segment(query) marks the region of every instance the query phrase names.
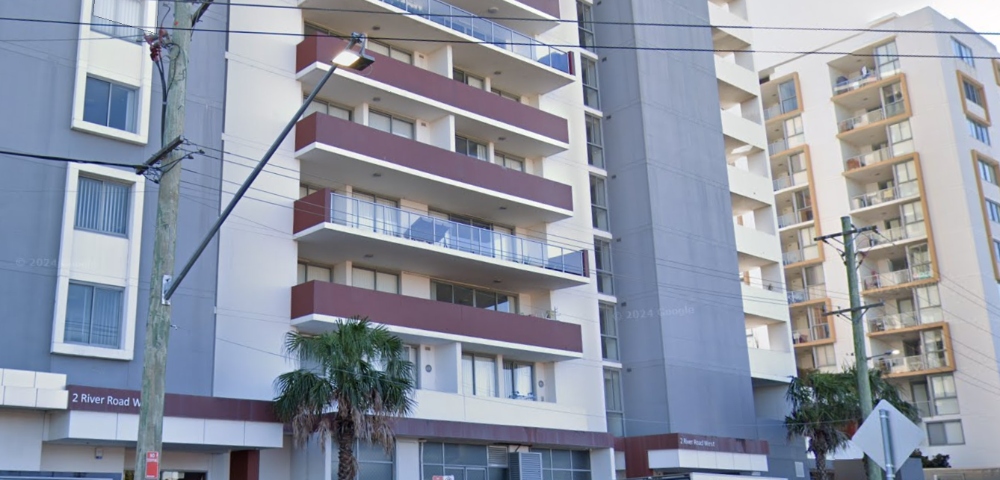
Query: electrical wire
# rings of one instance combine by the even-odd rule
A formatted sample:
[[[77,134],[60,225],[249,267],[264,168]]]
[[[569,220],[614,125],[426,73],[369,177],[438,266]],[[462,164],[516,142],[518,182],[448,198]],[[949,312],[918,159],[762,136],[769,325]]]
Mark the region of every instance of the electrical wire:
[[[798,51],[738,49],[632,46],[599,45],[592,48],[599,50],[646,51],[703,53],[747,53],[770,54],[847,56],[860,57],[877,57],[875,53],[864,53],[820,50]],[[169,31],[185,31],[215,33],[303,37],[321,36],[330,36],[323,34],[304,34],[288,32],[274,32],[247,30],[169,27],[163,27]],[[490,42],[471,39],[439,39],[408,37],[369,36],[370,40],[383,41],[412,41],[430,43],[465,44],[494,45]],[[911,54],[897,53],[897,58],[950,59],[976,59],[989,60],[1000,59],[1000,56],[986,56],[946,54]],[[0,17],[0,21],[69,25],[80,26],[106,25],[101,23],[60,20],[20,18],[14,17]],[[544,44],[551,48],[580,48],[580,44]],[[504,42],[511,46],[536,46],[533,42],[512,42]],[[151,31],[158,27],[141,26],[136,28]],[[0,41],[13,42],[21,41],[14,39],[2,39]]]

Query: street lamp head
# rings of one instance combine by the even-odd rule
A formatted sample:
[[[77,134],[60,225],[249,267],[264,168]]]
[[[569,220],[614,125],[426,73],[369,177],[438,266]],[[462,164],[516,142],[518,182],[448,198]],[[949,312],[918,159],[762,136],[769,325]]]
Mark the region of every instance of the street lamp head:
[[[902,352],[899,351],[901,350],[895,349],[887,353],[890,355],[894,355],[892,356],[898,355]]]
[[[333,62],[336,66],[351,68],[359,71],[363,71],[375,61],[374,58],[366,54],[367,38],[364,34],[357,33],[353,33],[349,42],[346,48],[334,57]],[[360,51],[355,52],[352,49],[357,43],[361,43]]]

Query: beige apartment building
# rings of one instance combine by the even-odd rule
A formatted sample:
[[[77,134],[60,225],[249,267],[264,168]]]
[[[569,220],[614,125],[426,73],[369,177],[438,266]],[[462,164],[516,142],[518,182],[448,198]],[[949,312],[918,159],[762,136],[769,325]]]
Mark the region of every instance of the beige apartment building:
[[[856,240],[860,255],[858,273],[863,302],[874,306],[864,316],[870,365],[881,370],[920,410],[927,437],[920,448],[926,454],[948,453],[955,468],[993,467],[1000,463],[1000,446],[994,437],[1000,423],[995,407],[1000,401],[1000,377],[997,366],[1000,259],[1000,190],[990,108],[1000,104],[1000,65],[996,47],[961,23],[926,8],[907,15],[884,18],[867,29],[821,48],[819,54],[796,57],[761,72],[762,94],[790,314],[798,370],[836,370],[855,360],[850,321],[823,313],[849,306],[847,278],[838,243],[818,244],[814,238],[841,231],[841,217],[849,215],[856,227],[878,227]],[[915,31],[950,32],[929,35]]]

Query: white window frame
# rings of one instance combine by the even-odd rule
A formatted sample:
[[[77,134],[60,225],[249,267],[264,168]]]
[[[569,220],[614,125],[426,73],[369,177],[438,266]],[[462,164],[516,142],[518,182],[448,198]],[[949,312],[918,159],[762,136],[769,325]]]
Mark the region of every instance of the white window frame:
[[[962,424],[961,420],[947,420],[949,421],[933,422],[927,422],[925,423],[928,433],[928,445],[933,446],[960,445],[965,445],[964,427]],[[953,441],[950,439],[945,438],[945,443],[932,443],[930,432],[930,427],[933,425],[954,424],[954,422],[958,424],[961,431],[962,437],[961,441]]]
[[[79,35],[75,68],[74,93],[70,127],[74,130],[137,145],[146,145],[149,141],[149,135],[153,74],[153,66],[146,43],[95,41],[88,40],[106,40],[109,36],[91,29],[94,0],[81,0]],[[88,75],[136,89],[134,118],[136,128],[131,132],[84,121],[83,116]],[[157,25],[157,9],[155,3],[145,3],[141,16],[141,25]]]
[[[105,186],[110,184],[125,187],[130,189],[131,185],[96,177],[84,175],[80,177],[93,181],[100,182],[102,191],[99,200],[97,216],[100,224],[107,215],[106,203],[104,202],[106,193]],[[102,229],[100,225],[96,228],[89,228],[79,225],[79,212],[74,212],[74,229],[87,231],[104,235],[123,237],[127,238],[128,230],[126,225],[126,231],[122,233]],[[130,210],[130,198],[126,197],[127,202],[125,208],[127,217]],[[78,187],[76,192],[77,196],[77,204],[79,208],[79,197],[80,193],[79,184],[79,177],[77,181]]]
[[[134,358],[135,339],[142,235],[142,218],[145,188],[144,178],[131,171],[103,166],[70,163],[67,167],[59,258],[53,321],[51,353],[128,361]],[[120,348],[116,349],[70,343],[65,341],[66,316],[70,281],[93,284],[123,289],[123,319]],[[75,228],[78,183],[80,175],[113,181],[130,185],[130,208],[128,220],[127,238],[105,235]],[[121,261],[112,267],[107,259],[119,254]],[[100,257],[87,250],[100,247],[104,251]],[[105,270],[114,268],[115,275]],[[76,244],[78,238],[83,241]]]

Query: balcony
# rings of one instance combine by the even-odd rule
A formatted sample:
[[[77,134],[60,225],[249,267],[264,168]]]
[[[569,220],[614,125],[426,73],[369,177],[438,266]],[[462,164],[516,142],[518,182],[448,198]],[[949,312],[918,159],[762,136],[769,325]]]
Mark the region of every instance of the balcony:
[[[790,139],[782,139],[768,144],[768,151],[770,156],[774,157],[781,153],[800,146],[804,144],[804,135],[797,135]]]
[[[557,221],[572,216],[573,200],[571,187],[537,176],[505,168],[498,165],[330,116],[316,113],[299,122],[296,129],[296,156],[301,162],[301,178],[317,178],[334,179],[367,191],[391,193],[396,196],[425,204],[462,205],[465,214],[513,226],[524,226]]]
[[[929,309],[924,309],[920,312],[915,311],[911,312],[898,313],[875,316],[867,319],[869,335],[876,336],[903,333],[919,329],[922,327],[930,327],[939,326],[943,320],[942,311],[938,308],[933,308]]]
[[[855,196],[852,199],[852,211],[871,209],[884,205],[893,204],[904,200],[917,198],[920,194],[919,186],[916,181],[910,181],[908,182],[884,189]]]
[[[726,108],[741,104],[757,96],[759,91],[758,77],[755,72],[738,64],[715,55],[715,67],[721,104]]]
[[[754,348],[748,348],[748,352],[751,376],[755,379],[764,379],[779,382],[788,383],[789,377],[796,376],[795,358],[791,352]]]
[[[908,117],[909,112],[905,101],[898,101],[886,105],[879,109],[839,122],[838,127],[838,138],[852,145],[872,145],[886,140],[887,134],[884,125],[888,123],[894,123]]]
[[[863,232],[857,240],[859,248],[870,249],[875,249],[905,243],[916,240],[926,239],[927,235],[925,222],[921,221],[915,223],[889,229]]]
[[[450,0],[453,5],[482,17],[490,17],[490,9],[494,7],[498,9],[496,22],[528,35],[538,35],[559,26],[560,10],[559,0]]]
[[[820,250],[819,245],[812,245],[801,249],[787,251],[782,254],[782,263],[786,266],[818,259],[820,258]]]
[[[393,42],[400,47],[413,51],[434,52],[445,43],[451,44],[454,63],[473,72],[491,73],[498,70],[501,74],[492,77],[493,86],[502,90],[525,94],[546,93],[575,82],[571,54],[542,43],[531,37],[438,0],[340,0],[335,11],[330,11],[328,2],[321,0],[300,0],[299,4],[307,21],[314,22],[338,31],[349,32],[357,30],[358,26],[369,25],[376,19],[382,31],[391,32],[391,37],[401,39]]]
[[[773,190],[776,192],[793,187],[804,186],[809,184],[808,171],[801,171],[791,175],[787,175],[776,178],[773,181]]]
[[[295,202],[294,238],[299,242],[299,255],[326,264],[335,264],[364,257],[374,267],[408,271],[474,285],[489,285],[500,283],[525,291],[538,289],[553,290],[589,284],[588,251],[576,251],[531,239],[514,236],[396,208],[367,202],[322,190]]]
[[[576,324],[545,319],[538,317],[501,312],[324,282],[312,281],[292,287],[291,316],[292,324],[302,332],[318,334],[335,328],[336,320],[356,315],[367,316],[374,322],[384,325],[407,342],[429,344],[460,342],[474,346],[478,352],[513,356],[520,359],[535,361],[556,361],[582,357],[582,328]]]
[[[716,50],[741,50],[749,48],[752,43],[752,35],[749,28],[729,28],[733,27],[749,27],[750,25],[747,20],[712,2],[708,2],[709,12],[709,22],[712,26],[712,33],[713,43]]]
[[[794,211],[780,215],[777,217],[779,230],[800,224],[813,221],[813,211],[811,207],[807,207]]]
[[[763,150],[767,144],[766,134],[760,124],[752,120],[739,115],[731,111],[720,111],[722,127],[722,131],[725,137],[725,146],[727,151],[730,152],[743,146],[749,146],[755,149]],[[746,153],[751,153],[756,150],[752,150]]]
[[[803,289],[787,291],[787,300],[789,305],[793,305],[825,299],[827,296],[825,285],[817,285]]]
[[[863,290],[867,291],[896,288],[911,283],[931,279],[935,276],[930,264],[916,266],[902,270],[871,273],[862,279],[862,284]]]
[[[832,342],[833,338],[831,332],[830,324],[818,324],[811,327],[793,331],[793,344],[797,347],[809,346],[815,343],[828,341]]]
[[[877,123],[905,112],[905,105],[903,101],[887,104],[883,110],[877,110],[842,121],[838,125],[838,129],[839,133],[843,133],[868,126]]]
[[[448,115],[454,115],[456,129],[471,137],[497,142],[497,148],[509,153],[524,157],[547,156],[565,151],[568,147],[568,125],[565,119],[533,107],[451,79],[446,76],[371,52],[376,59],[376,66],[363,73],[339,68],[320,93],[320,97],[342,104],[352,106],[375,97],[380,97],[379,107],[388,109],[394,113],[414,118],[435,120]],[[345,41],[334,37],[309,37],[297,46],[297,76],[307,90],[311,90],[329,70],[332,57],[348,45]]]
[[[773,196],[768,188],[768,178],[731,165],[727,165],[728,178],[732,204],[733,214],[738,215],[769,206],[773,203]]]
[[[784,322],[788,322],[788,310],[785,305],[785,295],[777,288],[762,288],[741,283],[741,293],[745,318],[745,323],[747,328]]]
[[[947,351],[938,351],[936,352],[900,357],[894,357],[876,360],[876,367],[889,377],[902,377],[920,375],[925,375],[931,373],[936,373],[955,370],[953,365],[952,365]]]
[[[878,164],[896,158],[905,153],[894,154],[893,149],[888,146],[869,153],[849,157],[844,162],[846,172]]]
[[[744,226],[734,225],[736,244],[740,271],[745,271],[780,261],[781,255],[780,245],[775,235]]]
[[[848,76],[844,75],[839,76],[834,82],[832,93],[836,100],[841,101],[848,99],[849,96],[845,94],[879,83],[891,83],[890,79],[901,74],[897,68],[893,68],[882,72],[877,72],[870,70],[864,73],[859,72]]]

